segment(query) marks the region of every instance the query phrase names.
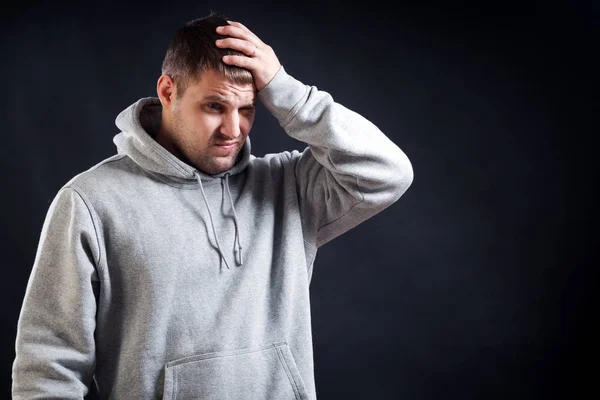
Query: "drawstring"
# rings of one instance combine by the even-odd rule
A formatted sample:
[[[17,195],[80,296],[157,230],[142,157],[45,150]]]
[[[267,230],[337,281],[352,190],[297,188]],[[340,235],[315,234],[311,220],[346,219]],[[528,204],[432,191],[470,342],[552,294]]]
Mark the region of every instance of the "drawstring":
[[[235,209],[230,191],[229,186],[228,178],[229,174],[225,174],[225,184],[233,213],[234,217],[235,231],[236,236],[235,237],[238,246],[236,254],[236,262],[239,267],[243,264],[242,257],[242,249],[241,242],[239,236],[239,232],[237,216],[235,210]]]
[[[238,221],[229,187],[228,180],[228,173],[225,176],[225,183],[228,195],[230,201],[234,216],[235,232],[235,240],[237,243],[238,247],[236,250],[234,247],[236,263],[240,267],[242,264],[242,248],[240,240],[239,235]],[[203,188],[200,174],[194,173],[198,181],[208,212],[215,240],[217,245],[217,249],[221,257],[225,263],[228,269],[230,269],[229,264],[221,248],[213,219],[211,210],[209,206],[207,198]]]
[[[201,178],[199,174],[195,174],[197,178],[203,197],[208,211],[215,239],[220,256],[222,258],[226,265],[229,270],[230,268],[228,263],[223,253],[219,242],[211,212],[203,187],[201,180]]]

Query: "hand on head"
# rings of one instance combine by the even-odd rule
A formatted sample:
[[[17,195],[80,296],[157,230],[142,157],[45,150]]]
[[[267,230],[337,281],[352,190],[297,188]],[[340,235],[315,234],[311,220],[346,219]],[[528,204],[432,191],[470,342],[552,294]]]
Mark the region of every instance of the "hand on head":
[[[216,31],[220,34],[229,37],[215,41],[218,48],[228,48],[240,51],[246,55],[237,56],[231,55],[223,57],[223,62],[250,70],[254,78],[257,90],[261,90],[266,86],[279,70],[281,65],[273,49],[242,24],[238,22],[228,21],[229,25],[218,27]]]

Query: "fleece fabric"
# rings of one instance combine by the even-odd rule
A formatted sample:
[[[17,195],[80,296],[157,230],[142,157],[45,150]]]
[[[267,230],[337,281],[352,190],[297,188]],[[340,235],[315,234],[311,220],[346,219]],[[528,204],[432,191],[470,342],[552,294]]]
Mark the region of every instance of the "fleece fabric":
[[[100,399],[316,399],[309,296],[309,287],[317,249],[398,201],[413,182],[413,168],[406,154],[368,119],[334,101],[329,93],[300,82],[282,68],[258,96],[286,134],[306,144],[303,151],[295,150],[255,157],[248,137],[237,164],[227,172],[211,176],[179,160],[153,139],[160,125],[162,109],[157,97],[140,98],[117,115],[116,154],[72,178],[59,189],[47,212],[19,318],[12,374],[12,399],[82,399],[94,385]]]

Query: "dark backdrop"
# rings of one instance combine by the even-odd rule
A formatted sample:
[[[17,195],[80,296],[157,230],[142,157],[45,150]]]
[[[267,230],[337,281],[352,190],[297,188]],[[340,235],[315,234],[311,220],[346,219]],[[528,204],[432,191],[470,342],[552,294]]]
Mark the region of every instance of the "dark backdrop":
[[[426,1],[385,5],[381,1],[339,6],[323,1],[316,3],[197,2],[144,3],[137,6],[115,1],[73,6],[25,4],[2,15],[2,140],[1,151],[2,179],[1,238],[3,262],[2,296],[1,393],[8,399],[17,319],[46,211],[57,190],[71,177],[116,152],[111,138],[118,132],[113,122],[118,112],[142,96],[154,96],[162,58],[171,35],[181,23],[215,10],[242,22],[273,47],[290,75],[331,93],[335,100],[369,118],[406,152],[413,164],[416,180],[397,204],[321,248],[315,263],[311,290],[317,391],[320,399],[499,399],[578,398],[591,376],[580,362],[586,355],[584,320],[589,279],[584,275],[593,264],[591,244],[598,244],[590,224],[597,215],[592,195],[598,176],[591,138],[599,132],[593,117],[599,110],[592,96],[598,46],[598,6],[591,1],[534,4],[530,2],[449,5]],[[261,108],[251,135],[256,156],[304,146],[286,136],[266,110]]]

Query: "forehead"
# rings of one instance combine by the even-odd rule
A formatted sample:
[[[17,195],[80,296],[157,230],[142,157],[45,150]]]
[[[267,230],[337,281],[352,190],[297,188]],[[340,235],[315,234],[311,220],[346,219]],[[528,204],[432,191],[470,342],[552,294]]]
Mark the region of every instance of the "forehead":
[[[242,103],[245,104],[254,102],[256,98],[256,91],[254,85],[250,84],[239,84],[230,80],[218,72],[213,70],[207,70],[202,73],[197,81],[189,85],[184,94],[184,97],[188,97],[192,102],[202,101],[209,98],[213,100],[219,98],[229,103],[234,104]]]

